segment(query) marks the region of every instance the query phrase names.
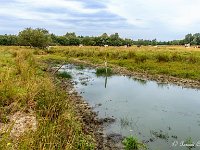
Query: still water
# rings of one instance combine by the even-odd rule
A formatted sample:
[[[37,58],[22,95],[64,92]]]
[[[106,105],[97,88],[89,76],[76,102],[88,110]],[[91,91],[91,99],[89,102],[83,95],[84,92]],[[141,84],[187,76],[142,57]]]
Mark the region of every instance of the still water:
[[[65,65],[59,70],[69,72],[72,76],[75,84],[75,88],[94,109],[99,114],[99,118],[112,117],[116,118],[116,122],[105,127],[105,131],[107,134],[112,133],[118,133],[124,136],[133,136],[146,143],[148,148],[154,150],[185,150],[189,149],[183,142],[195,144],[195,148],[191,149],[200,149],[200,91],[193,89],[183,88],[174,85],[162,84],[152,81],[139,80],[131,77],[115,75],[107,78],[107,82],[105,77],[97,77],[94,69],[87,68],[80,70],[75,66],[71,65]]]

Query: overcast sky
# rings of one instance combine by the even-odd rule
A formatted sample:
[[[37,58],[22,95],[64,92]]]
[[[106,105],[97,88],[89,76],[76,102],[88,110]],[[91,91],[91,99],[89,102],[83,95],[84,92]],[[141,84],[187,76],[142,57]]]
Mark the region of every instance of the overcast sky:
[[[62,35],[68,32],[75,32],[79,35],[99,35],[105,32],[110,34],[117,32],[123,37],[135,39],[141,38],[146,39],[151,39],[156,38],[159,40],[170,40],[183,38],[185,34],[190,33],[200,32],[200,0],[0,0],[0,34],[15,34],[27,27],[36,27],[45,28],[58,35]]]

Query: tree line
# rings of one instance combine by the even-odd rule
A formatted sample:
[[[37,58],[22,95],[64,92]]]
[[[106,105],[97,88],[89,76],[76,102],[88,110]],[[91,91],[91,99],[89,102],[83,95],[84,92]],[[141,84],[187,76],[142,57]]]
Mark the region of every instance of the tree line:
[[[48,30],[39,28],[34,29],[32,28],[27,28],[22,31],[17,34],[19,35],[0,35],[0,45],[4,45],[8,46],[15,45],[25,46],[36,47],[44,48],[51,45],[72,46],[77,46],[81,44],[87,46],[102,46],[106,45],[113,46],[121,46],[128,45],[126,46],[136,45],[140,46],[143,45],[145,46],[150,45],[154,46],[155,45],[182,45],[190,43],[192,45],[200,45],[200,33],[192,34],[187,34],[184,39],[180,40],[166,41],[157,41],[156,39],[150,40],[146,40],[142,39],[134,40],[125,38],[121,38],[118,33],[116,33],[109,35],[106,33],[101,34],[103,35],[97,36],[77,36],[74,32],[70,33],[66,33],[65,35],[59,36],[54,34],[50,34]]]

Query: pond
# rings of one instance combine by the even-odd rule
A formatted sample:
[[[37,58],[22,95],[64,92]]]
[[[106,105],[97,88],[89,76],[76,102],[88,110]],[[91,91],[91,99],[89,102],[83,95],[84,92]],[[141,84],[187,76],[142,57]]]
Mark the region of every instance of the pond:
[[[116,118],[115,122],[106,126],[105,129],[106,134],[114,133],[118,133],[124,136],[133,136],[138,138],[141,141],[145,142],[148,148],[154,150],[186,150],[189,148],[185,145],[191,143],[195,145],[195,149],[200,149],[200,91],[195,89],[183,88],[178,86],[166,84],[162,84],[152,81],[148,81],[136,79],[133,77],[114,75],[106,79],[106,77],[97,77],[94,69],[86,68],[79,70],[76,66],[68,64],[62,67],[59,71],[66,71],[70,73],[75,84],[75,88],[80,94],[90,105],[94,107],[94,111],[98,112],[99,118],[112,117]]]

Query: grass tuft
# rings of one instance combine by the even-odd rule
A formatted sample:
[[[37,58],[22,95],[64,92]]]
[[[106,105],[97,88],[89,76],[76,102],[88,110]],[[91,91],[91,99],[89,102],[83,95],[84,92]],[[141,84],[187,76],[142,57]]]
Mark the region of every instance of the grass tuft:
[[[111,68],[107,68],[107,74],[106,72],[106,68],[97,68],[96,71],[96,75],[99,76],[109,76],[113,75],[112,69]]]
[[[59,72],[57,75],[57,77],[71,79],[72,78],[71,74],[67,72]]]
[[[145,147],[147,146],[142,143],[138,141],[138,139],[132,136],[129,137],[127,137],[121,142],[124,144],[125,148],[125,150],[135,150],[148,149]]]

